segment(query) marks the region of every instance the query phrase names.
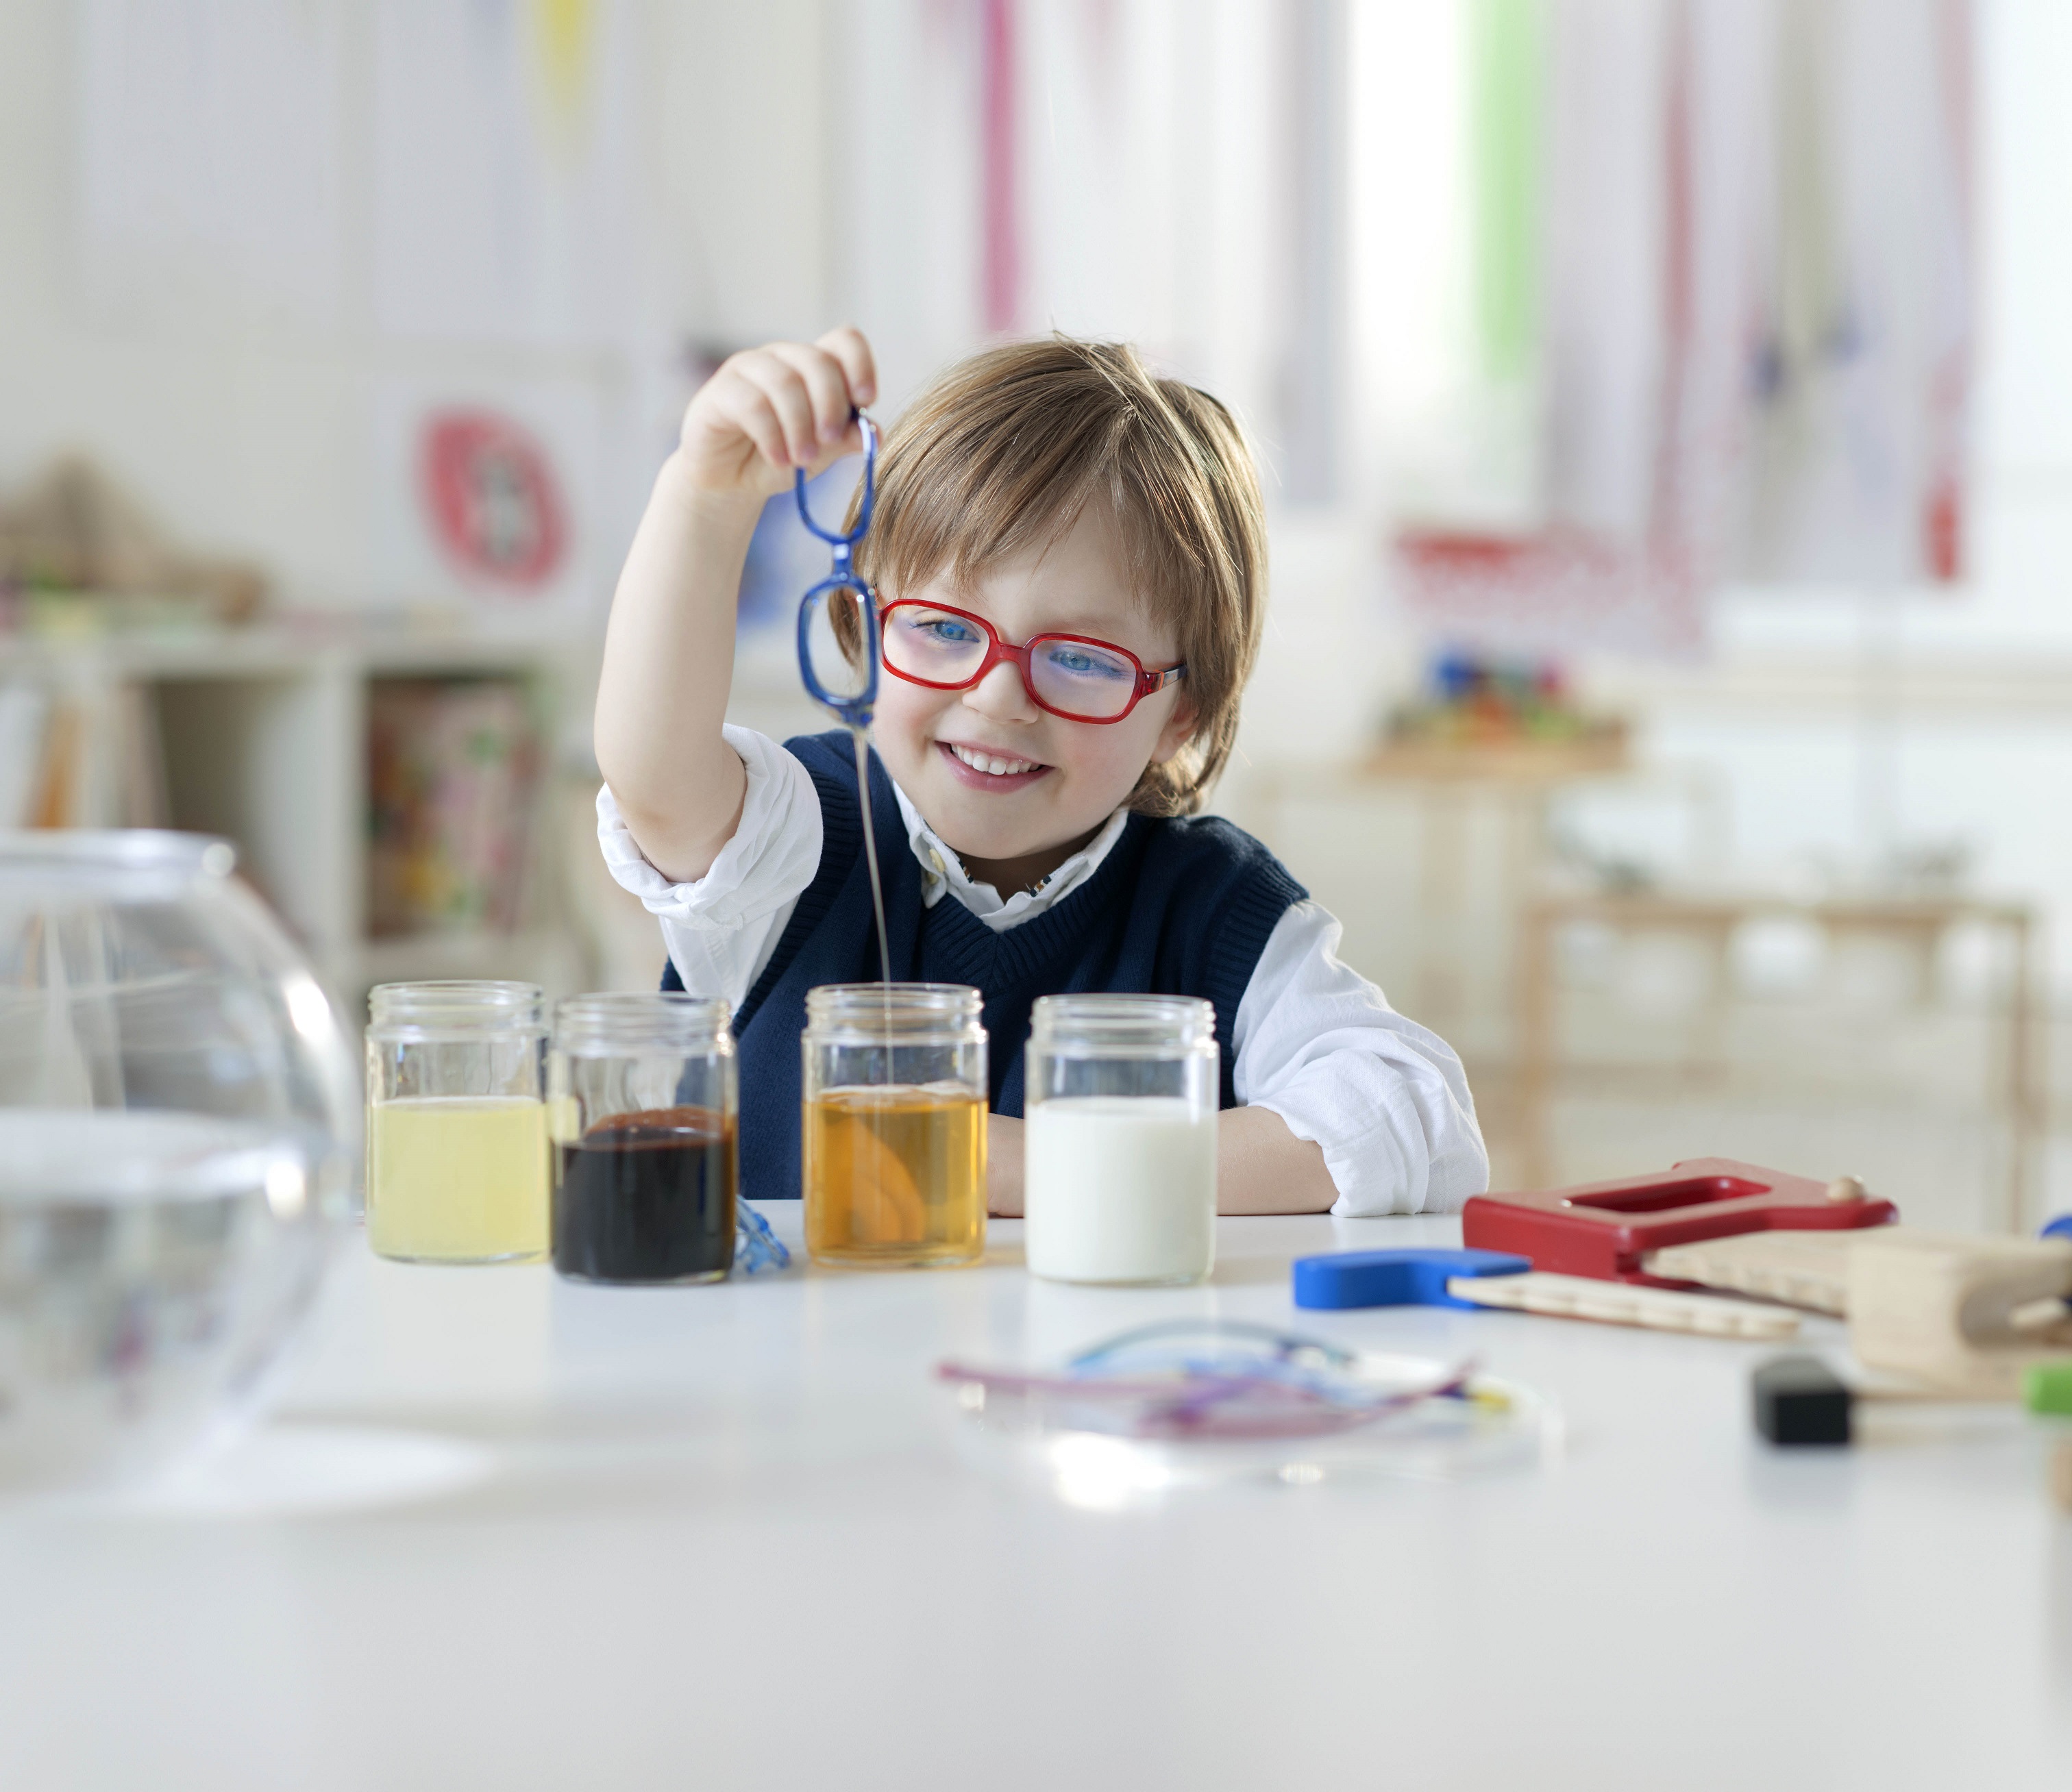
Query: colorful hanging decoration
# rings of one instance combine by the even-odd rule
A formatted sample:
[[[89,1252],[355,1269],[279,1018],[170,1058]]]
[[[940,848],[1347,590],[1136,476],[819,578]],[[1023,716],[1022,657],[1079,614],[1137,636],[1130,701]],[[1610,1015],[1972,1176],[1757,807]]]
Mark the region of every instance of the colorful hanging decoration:
[[[538,438],[511,417],[476,409],[456,409],[430,413],[421,425],[419,477],[422,503],[434,536],[454,567],[469,578],[519,594],[549,584],[562,564],[566,537],[565,504],[550,457]]]
[[[1870,586],[1958,580],[1963,573],[1964,442],[1970,389],[1970,0],[1643,0],[1612,8],[1590,0],[1465,0],[1461,10],[1469,347],[1453,349],[1453,401],[1392,444],[1396,562],[1412,611],[1448,637],[1553,651],[1593,644],[1675,652],[1701,641],[1705,598],[1728,580]]]
[[[1022,270],[1016,134],[1018,127],[1016,41],[1013,0],[982,0],[980,127],[982,143],[982,300],[985,328],[989,335],[1010,335],[1019,323]]]

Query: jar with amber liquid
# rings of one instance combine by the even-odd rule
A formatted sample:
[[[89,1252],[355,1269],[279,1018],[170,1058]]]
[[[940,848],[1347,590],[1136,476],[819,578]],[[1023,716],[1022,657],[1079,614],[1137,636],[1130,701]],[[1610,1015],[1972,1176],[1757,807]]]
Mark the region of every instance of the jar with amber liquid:
[[[976,1261],[985,1252],[988,1045],[977,988],[956,984],[872,983],[824,986],[808,991],[803,1053],[802,1190],[807,1248],[815,1262],[853,1266],[906,1268],[951,1266]]]

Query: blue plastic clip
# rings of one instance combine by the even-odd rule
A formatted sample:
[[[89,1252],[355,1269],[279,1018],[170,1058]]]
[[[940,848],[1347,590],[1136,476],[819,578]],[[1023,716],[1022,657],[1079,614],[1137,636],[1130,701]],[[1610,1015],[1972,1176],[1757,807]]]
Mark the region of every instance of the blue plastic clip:
[[[1293,1267],[1293,1301],[1297,1306],[1313,1309],[1341,1309],[1408,1305],[1469,1307],[1471,1304],[1449,1296],[1445,1284],[1453,1277],[1511,1275],[1530,1271],[1531,1260],[1523,1256],[1478,1249],[1407,1248],[1324,1255],[1296,1260]]]
[[[786,1246],[778,1239],[765,1219],[744,1200],[737,1200],[737,1247],[736,1266],[746,1276],[788,1268],[791,1257]]]

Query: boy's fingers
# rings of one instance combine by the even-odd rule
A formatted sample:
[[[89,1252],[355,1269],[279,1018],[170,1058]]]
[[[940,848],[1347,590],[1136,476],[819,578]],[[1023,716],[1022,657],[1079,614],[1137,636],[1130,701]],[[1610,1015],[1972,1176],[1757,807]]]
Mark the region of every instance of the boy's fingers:
[[[815,476],[845,456],[861,454],[863,446],[860,422],[851,421],[841,434],[822,448],[813,462],[806,470],[809,478]]]
[[[764,394],[750,382],[744,379],[731,382],[718,397],[720,413],[746,435],[763,455],[775,466],[782,470],[790,465],[785,434],[778,416]]]
[[[840,441],[849,429],[852,407],[845,371],[840,363],[823,350],[792,343],[774,344],[769,351],[792,368],[804,380],[810,396],[816,425],[816,449]]]
[[[810,471],[810,475],[816,475],[844,457],[860,454],[864,451],[861,423],[852,421],[844,430],[840,436],[830,441]]]
[[[854,327],[845,325],[825,333],[815,345],[835,358],[841,364],[846,377],[852,402],[859,408],[873,404],[877,397],[877,375],[874,356],[867,339]]]
[[[772,352],[762,350],[742,359],[739,370],[742,377],[764,396],[781,425],[787,453],[779,463],[800,468],[809,465],[820,452],[819,431],[806,384],[796,371]]]

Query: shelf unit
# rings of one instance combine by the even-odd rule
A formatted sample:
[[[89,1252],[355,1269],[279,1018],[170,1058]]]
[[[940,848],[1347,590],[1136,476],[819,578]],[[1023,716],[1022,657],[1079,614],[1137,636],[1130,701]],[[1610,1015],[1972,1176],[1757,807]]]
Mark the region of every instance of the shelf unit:
[[[173,828],[220,835],[238,846],[240,869],[299,938],[348,1017],[364,1013],[366,990],[378,981],[438,976],[508,976],[541,982],[553,993],[583,986],[590,970],[547,842],[558,756],[553,750],[560,718],[587,711],[596,649],[588,640],[325,624],[56,639],[0,639],[0,680],[33,680],[81,718],[84,751],[76,772],[76,820],[90,827],[124,823],[124,717],[144,717],[162,775],[164,818]],[[549,746],[528,857],[523,923],[516,931],[448,931],[376,939],[368,933],[368,712],[370,686],[384,679],[483,676],[516,676],[528,687]]]

